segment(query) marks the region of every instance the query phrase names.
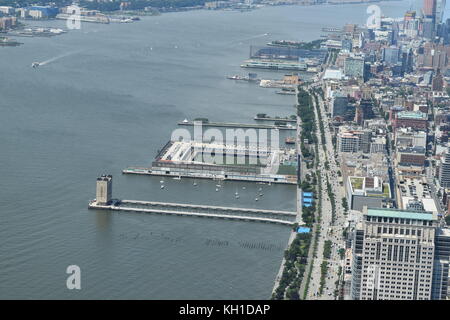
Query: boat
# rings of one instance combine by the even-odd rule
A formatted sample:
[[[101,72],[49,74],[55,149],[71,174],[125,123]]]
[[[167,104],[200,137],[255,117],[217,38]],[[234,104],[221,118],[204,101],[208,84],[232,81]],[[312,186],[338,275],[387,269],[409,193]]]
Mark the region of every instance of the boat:
[[[295,144],[296,140],[295,142],[295,137],[288,137],[285,139],[285,143],[288,144]]]
[[[39,62],[33,62],[31,65],[32,68],[36,68],[41,65],[40,64]]]
[[[181,175],[177,177],[173,177],[174,180],[181,180]]]
[[[22,44],[22,43],[16,41],[10,38],[6,37],[0,37],[0,46],[18,46]]]
[[[228,76],[225,78],[232,80],[240,81],[257,82],[261,80],[257,78],[257,74],[255,73],[249,73],[248,76],[242,76],[238,75]]]
[[[277,94],[288,95],[296,95],[296,93],[295,88],[289,87],[282,87],[282,89],[281,90],[276,92]]]
[[[244,78],[238,75],[234,75],[232,76],[227,76],[227,79],[234,80],[243,80]]]

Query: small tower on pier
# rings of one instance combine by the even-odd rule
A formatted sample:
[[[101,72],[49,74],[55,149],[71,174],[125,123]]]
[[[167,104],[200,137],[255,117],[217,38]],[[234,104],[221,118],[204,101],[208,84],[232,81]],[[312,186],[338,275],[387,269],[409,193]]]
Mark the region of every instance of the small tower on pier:
[[[101,175],[103,176],[97,178],[96,187],[96,200],[97,204],[102,205],[106,205],[110,204],[112,196],[112,176],[110,175]]]

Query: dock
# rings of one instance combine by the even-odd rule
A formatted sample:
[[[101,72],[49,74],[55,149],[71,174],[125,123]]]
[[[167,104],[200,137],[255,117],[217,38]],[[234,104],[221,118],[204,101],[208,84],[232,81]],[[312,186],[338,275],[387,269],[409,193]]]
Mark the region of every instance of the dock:
[[[253,182],[271,184],[279,184],[296,185],[297,181],[295,176],[270,175],[254,174],[246,174],[246,175],[233,172],[228,172],[224,173],[219,171],[185,170],[167,166],[167,168],[145,167],[128,167],[122,170],[122,174],[146,175],[155,176],[163,176],[177,178],[206,179],[225,181],[230,181]]]
[[[295,123],[298,121],[295,119],[284,118],[266,117],[254,117],[254,120],[257,121],[281,121],[289,123]]]
[[[215,206],[173,203],[148,201],[130,200],[112,200],[110,204],[100,204],[93,200],[89,202],[88,208],[93,209],[145,213],[171,215],[210,218],[233,220],[253,222],[259,222],[277,224],[291,226],[295,223],[296,212],[276,210],[245,208]]]
[[[183,121],[178,123],[178,125],[190,126],[199,125],[201,124],[201,126],[206,127],[217,127],[240,128],[252,128],[256,129],[289,130],[296,130],[296,128],[295,127],[283,126],[279,126],[263,124],[249,124],[239,123],[235,123],[207,122],[200,122],[198,123],[194,121]]]

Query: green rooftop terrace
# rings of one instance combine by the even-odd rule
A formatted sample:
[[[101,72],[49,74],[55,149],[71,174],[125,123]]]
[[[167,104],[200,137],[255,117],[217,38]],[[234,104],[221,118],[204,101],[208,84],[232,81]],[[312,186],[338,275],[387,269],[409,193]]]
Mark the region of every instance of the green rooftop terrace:
[[[362,190],[363,186],[364,178],[360,177],[350,177],[350,180],[353,190]]]

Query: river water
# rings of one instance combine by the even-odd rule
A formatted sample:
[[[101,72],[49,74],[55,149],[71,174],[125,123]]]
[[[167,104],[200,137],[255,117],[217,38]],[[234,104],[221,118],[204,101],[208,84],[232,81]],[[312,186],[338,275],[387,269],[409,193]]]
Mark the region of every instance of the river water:
[[[262,45],[274,39],[311,40],[320,37],[322,27],[340,26],[347,22],[363,23],[367,20],[366,5],[345,6],[289,6],[265,8],[249,12],[199,11],[166,14],[156,17],[147,17],[136,23],[103,25],[82,23],[82,28],[53,38],[20,38],[24,45],[12,48],[0,48],[0,67],[2,78],[0,86],[0,298],[49,299],[262,299],[269,298],[289,235],[289,229],[283,226],[196,218],[89,211],[87,201],[95,197],[95,178],[106,172],[114,177],[113,193],[116,198],[295,210],[295,189],[291,186],[263,186],[264,196],[257,202],[253,201],[260,185],[226,182],[217,193],[214,181],[199,181],[195,188],[190,180],[165,179],[165,190],[159,187],[160,178],[121,175],[121,169],[131,165],[149,165],[160,148],[167,142],[178,121],[202,116],[214,121],[252,122],[257,113],[286,116],[294,113],[294,97],[275,95],[273,89],[264,89],[252,84],[226,80],[225,75],[246,74],[238,65],[249,55],[249,45]],[[67,290],[66,285],[66,267],[77,264],[81,269],[81,290]],[[384,14],[397,17],[410,7],[410,1],[379,3]],[[30,23],[36,25],[65,27],[64,21]],[[36,69],[29,67],[33,61],[49,62]],[[278,79],[282,74],[257,72]],[[233,197],[237,189],[241,199]]]

